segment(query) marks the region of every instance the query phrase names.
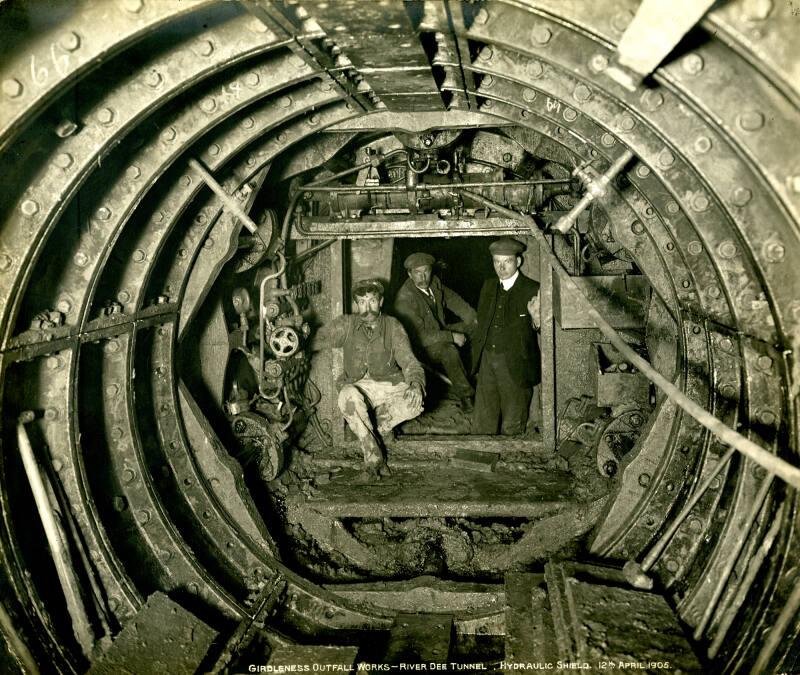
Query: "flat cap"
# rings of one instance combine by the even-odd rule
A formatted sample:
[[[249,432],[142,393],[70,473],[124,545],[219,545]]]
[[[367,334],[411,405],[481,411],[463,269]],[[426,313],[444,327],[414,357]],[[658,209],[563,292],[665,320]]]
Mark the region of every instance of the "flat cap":
[[[429,254],[421,252],[414,252],[405,259],[404,265],[405,269],[410,270],[418,267],[427,265],[432,266],[435,262],[435,258]]]
[[[384,295],[384,285],[377,279],[369,278],[371,279],[363,279],[356,282],[353,287],[352,292],[353,297],[359,297],[371,292],[376,294],[382,298]]]
[[[504,237],[491,243],[489,247],[490,252],[494,255],[519,255],[524,251],[525,245],[517,240],[509,237]]]

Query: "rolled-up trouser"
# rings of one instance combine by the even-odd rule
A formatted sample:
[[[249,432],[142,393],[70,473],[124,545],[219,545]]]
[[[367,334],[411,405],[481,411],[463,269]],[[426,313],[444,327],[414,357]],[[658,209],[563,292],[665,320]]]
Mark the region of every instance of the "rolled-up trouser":
[[[458,349],[454,343],[443,343],[441,344],[433,345],[425,349],[425,354],[428,360],[433,364],[437,364],[442,366],[447,376],[452,383],[452,393],[460,398],[470,397],[474,394],[474,390],[467,378],[466,372]]]
[[[477,381],[477,389],[471,430],[473,434],[497,434],[499,425],[503,435],[519,435],[525,432],[533,388],[518,386],[511,372],[515,368],[513,354],[507,354],[484,351],[481,358]]]
[[[405,382],[396,384],[373,380],[369,378],[363,378],[353,384],[344,385],[338,395],[338,405],[348,425],[359,440],[363,452],[365,464],[369,466],[378,466],[383,463],[383,454],[377,434],[385,434],[399,424],[416,417],[423,411],[422,403],[415,406],[404,397],[410,386]],[[373,425],[369,413],[370,409],[374,410],[377,431]]]

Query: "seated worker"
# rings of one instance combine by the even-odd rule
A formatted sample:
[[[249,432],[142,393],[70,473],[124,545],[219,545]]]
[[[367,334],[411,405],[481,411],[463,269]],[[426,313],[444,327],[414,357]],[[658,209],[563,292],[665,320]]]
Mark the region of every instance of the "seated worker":
[[[369,279],[356,282],[352,293],[358,313],[338,317],[321,328],[314,341],[315,349],[335,347],[344,348],[344,373],[336,385],[339,389],[338,406],[348,425],[358,438],[363,451],[365,466],[364,477],[373,481],[390,474],[383,452],[381,436],[391,431],[397,425],[422,413],[425,380],[423,368],[413,354],[407,334],[398,320],[381,314],[384,297],[384,287],[378,280]],[[370,420],[370,409],[374,411],[376,426]]]
[[[525,433],[533,390],[540,381],[541,357],[537,337],[539,326],[539,284],[521,273],[523,243],[509,237],[504,237],[492,243],[489,247],[496,276],[485,281],[479,297],[478,312],[478,325],[472,344],[472,365],[477,371],[477,391],[472,426],[472,434],[497,434],[499,426],[503,435],[517,435]]]
[[[477,315],[474,309],[456,293],[442,284],[432,272],[434,257],[426,253],[417,252],[408,256],[404,263],[409,277],[400,289],[394,302],[394,313],[400,318],[407,330],[417,354],[425,361],[432,365],[441,365],[452,384],[452,393],[459,398],[463,410],[470,415],[473,409],[472,397],[475,391],[469,382],[458,349],[465,344],[467,337],[465,332],[471,332],[477,324]],[[445,309],[451,310],[463,322],[449,326],[445,324]]]

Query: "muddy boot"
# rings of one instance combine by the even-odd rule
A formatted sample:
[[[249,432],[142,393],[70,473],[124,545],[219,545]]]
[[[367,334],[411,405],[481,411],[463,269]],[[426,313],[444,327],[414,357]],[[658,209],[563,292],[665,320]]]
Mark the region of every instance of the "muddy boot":
[[[355,484],[360,485],[370,485],[381,481],[381,474],[379,470],[379,466],[371,465],[366,465],[359,473],[355,480]]]
[[[392,472],[390,468],[385,461],[383,464],[377,467],[377,472],[381,478],[389,478],[392,476]]]

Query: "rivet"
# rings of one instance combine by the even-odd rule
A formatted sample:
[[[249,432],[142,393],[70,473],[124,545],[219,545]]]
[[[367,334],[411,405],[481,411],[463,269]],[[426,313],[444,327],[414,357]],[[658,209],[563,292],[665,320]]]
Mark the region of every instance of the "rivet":
[[[20,208],[23,214],[30,217],[34,215],[38,212],[39,208],[38,204],[35,200],[27,199],[22,202]]]
[[[527,64],[526,68],[526,72],[528,76],[535,79],[539,78],[543,75],[544,71],[544,67],[541,62],[536,60],[532,60]]]
[[[283,132],[279,132],[276,137],[276,141],[279,143],[283,143],[286,139],[286,134]]]
[[[763,424],[767,426],[771,426],[775,424],[776,420],[776,416],[772,411],[768,410],[764,410],[759,413],[759,421]]]
[[[645,165],[641,164],[636,167],[636,174],[641,178],[645,178],[650,175],[651,171],[649,167]]]
[[[122,290],[118,292],[117,296],[117,300],[123,304],[129,302],[131,297],[129,292],[125,290]]]
[[[695,240],[688,243],[687,248],[688,252],[692,255],[698,255],[702,252],[703,248],[701,242]]]
[[[674,490],[674,483],[670,481],[666,483],[665,487],[668,493],[669,492],[673,492]]]
[[[697,192],[694,196],[692,200],[691,205],[694,210],[698,212],[703,212],[709,208],[710,204],[708,197],[702,192]]]
[[[752,192],[748,188],[742,187],[737,187],[732,194],[732,200],[733,204],[739,207],[744,207],[748,203],[749,203],[752,197]]]
[[[145,73],[144,81],[146,85],[152,88],[156,88],[160,86],[163,81],[161,74],[155,70],[151,70]]]
[[[627,115],[623,115],[620,119],[618,123],[618,127],[623,131],[630,131],[634,129],[635,125],[635,120],[631,116]]]
[[[66,169],[73,164],[73,157],[68,153],[59,153],[55,158],[54,162],[58,167],[62,169]]]
[[[127,11],[133,13],[137,13],[141,11],[144,5],[143,0],[122,0],[122,7]]]
[[[690,447],[686,445],[684,445],[680,447],[679,450],[682,454],[688,454],[690,451]]]
[[[531,32],[531,39],[534,44],[544,45],[548,43],[552,37],[552,32],[547,26],[538,25],[533,28]]]
[[[204,241],[203,246],[206,249],[212,249],[214,246],[214,240],[210,237],[209,237]]]
[[[601,137],[601,141],[602,145],[606,147],[612,147],[615,143],[615,139],[612,135],[608,133],[604,133]]]
[[[664,102],[664,97],[660,92],[649,89],[642,93],[641,100],[643,105],[648,111],[652,112],[659,108]]]
[[[716,285],[710,285],[707,290],[707,295],[713,299],[717,299],[721,296],[721,292],[720,288]]]
[[[57,370],[61,368],[62,363],[61,359],[57,356],[50,356],[46,361],[47,367],[51,370]]]
[[[718,245],[717,250],[720,256],[725,259],[731,259],[737,255],[738,251],[736,244],[730,240],[725,240]]]
[[[105,345],[105,349],[107,352],[114,353],[118,352],[120,348],[119,342],[115,339],[109,339]]]
[[[308,124],[312,126],[316,126],[319,122],[321,117],[317,114],[313,114],[307,120]]]
[[[58,311],[64,314],[69,314],[72,308],[72,304],[68,298],[60,298],[57,303],[56,308]]]
[[[4,254],[0,254],[0,271],[7,271],[11,267],[13,263],[13,259],[7,254],[3,253]]]
[[[645,210],[645,214],[649,217],[653,217],[655,214],[655,209],[651,206],[647,206]]]
[[[146,525],[151,519],[151,515],[149,511],[144,509],[137,512],[137,518],[138,522],[142,525]]]
[[[256,160],[252,155],[247,157],[246,161],[246,165],[251,167],[255,165],[256,164]]]
[[[675,156],[671,151],[667,150],[663,150],[658,157],[658,163],[662,166],[666,168],[672,166],[675,161]]]
[[[698,325],[694,325],[691,330],[692,334],[699,335],[702,331],[701,327]],[[688,287],[691,283],[686,280],[683,282],[684,286],[684,287]]]
[[[756,131],[764,126],[765,120],[763,113],[756,111],[748,111],[738,116],[737,121],[741,129],[748,132]]]
[[[134,180],[138,179],[141,175],[141,171],[139,167],[135,165],[130,165],[126,171],[126,175],[131,179]]]
[[[213,156],[215,156],[219,154],[220,150],[220,146],[216,144],[212,144],[208,149],[208,153]]]
[[[44,413],[44,418],[48,421],[55,421],[58,417],[58,411],[53,408],[47,408]]]
[[[61,460],[57,459],[53,459],[52,464],[53,468],[57,473],[61,471],[63,468],[63,463]]]
[[[634,15],[630,10],[626,10],[617,13],[612,19],[611,24],[614,29],[619,32],[624,32],[632,20]]]
[[[650,475],[646,473],[639,474],[638,481],[641,487],[647,487],[650,483],[651,479]]]
[[[483,78],[481,82],[481,88],[489,88],[493,85],[494,81],[494,79],[491,75],[487,74]]]
[[[97,120],[102,124],[107,125],[112,123],[114,119],[115,115],[114,110],[108,107],[104,107],[97,111],[96,116]]]
[[[669,241],[670,242],[666,242],[664,246],[666,250],[670,252],[674,250],[675,246],[673,242]]]
[[[255,125],[255,122],[253,118],[248,116],[244,119],[242,123],[244,128],[248,129],[252,129]]]
[[[10,78],[3,81],[2,86],[2,90],[5,95],[10,98],[16,98],[22,95],[24,88],[21,82],[14,78]]]
[[[76,266],[83,267],[88,263],[88,257],[83,251],[79,251],[74,255],[73,260]]]
[[[733,400],[736,394],[736,388],[733,384],[729,383],[725,383],[720,386],[719,390],[721,395],[726,399]]]
[[[757,360],[757,364],[760,369],[767,371],[771,369],[773,362],[772,358],[766,355],[760,355]]]
[[[675,215],[679,213],[680,207],[678,203],[674,201],[667,202],[666,208],[667,212],[671,214],[671,215]]]
[[[174,141],[177,135],[176,131],[173,127],[169,127],[163,131],[161,135],[161,139],[166,142],[170,142]]]
[[[80,37],[76,32],[71,31],[62,35],[59,40],[59,45],[67,51],[74,51],[78,49],[81,43]]]
[[[696,75],[702,71],[704,66],[704,60],[699,54],[687,54],[682,60],[681,66],[685,72],[691,75]]]
[[[64,120],[56,126],[55,131],[56,135],[62,138],[66,138],[72,135],[77,131],[78,127],[76,123],[70,120]]]
[[[187,257],[188,253],[186,249],[184,248],[180,248],[177,253],[178,253],[179,258],[183,259]]]
[[[212,112],[216,107],[216,101],[211,97],[206,97],[201,101],[200,106],[203,111],[207,113]]]
[[[133,252],[132,257],[133,261],[138,263],[144,261],[146,256],[145,251],[141,249],[137,249]]]
[[[784,259],[785,255],[785,245],[779,241],[774,241],[774,240],[766,243],[764,247],[764,254],[768,261],[772,263],[777,263]]]
[[[529,88],[525,88],[522,93],[522,97],[526,102],[530,102],[534,100],[536,96],[535,90]]]
[[[571,122],[577,119],[578,113],[574,109],[570,108],[565,108],[563,112],[563,116],[566,121]]]
[[[194,52],[200,56],[207,57],[211,55],[214,50],[214,46],[212,42],[208,40],[202,40],[194,46]]]
[[[135,479],[136,475],[134,471],[130,469],[125,469],[122,474],[122,478],[124,483],[129,484]]]
[[[208,519],[212,518],[211,517],[211,513],[207,510],[205,510],[202,515],[203,515],[203,518]]]
[[[606,70],[609,64],[609,60],[605,55],[601,54],[596,54],[591,57],[589,64],[589,68],[593,71],[597,73],[601,72]]]
[[[645,229],[643,225],[640,221],[636,220],[631,224],[631,230],[634,234],[639,235],[644,233]]]
[[[100,220],[106,221],[110,218],[112,214],[110,208],[102,206],[96,211],[96,217]]]
[[[694,145],[694,149],[697,154],[705,154],[711,149],[713,145],[712,141],[709,137],[705,136],[700,136],[695,140]]]
[[[573,95],[575,99],[581,102],[586,102],[591,98],[592,94],[591,90],[587,86],[583,84],[578,84],[573,91]]]
[[[731,339],[727,337],[720,338],[719,344],[720,348],[724,351],[729,352],[733,349],[733,344]]]
[[[481,8],[475,16],[474,18],[474,22],[483,25],[487,23],[490,17],[489,12],[485,8]]]

